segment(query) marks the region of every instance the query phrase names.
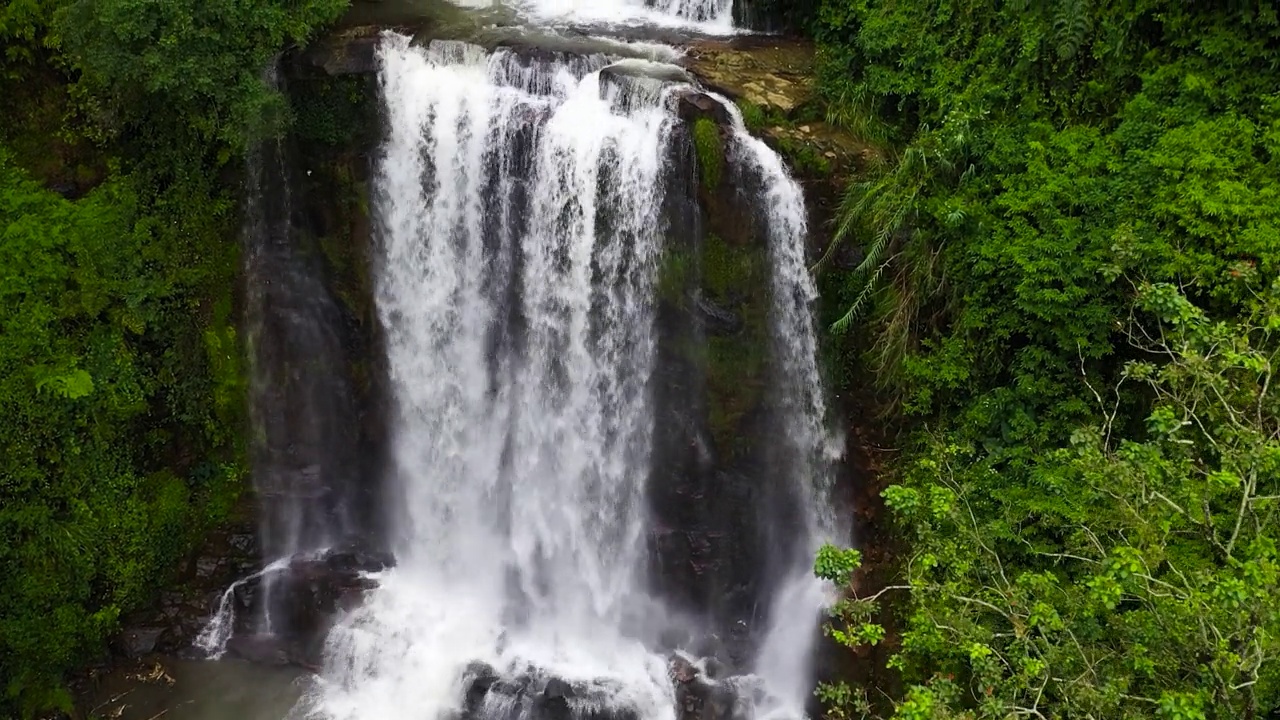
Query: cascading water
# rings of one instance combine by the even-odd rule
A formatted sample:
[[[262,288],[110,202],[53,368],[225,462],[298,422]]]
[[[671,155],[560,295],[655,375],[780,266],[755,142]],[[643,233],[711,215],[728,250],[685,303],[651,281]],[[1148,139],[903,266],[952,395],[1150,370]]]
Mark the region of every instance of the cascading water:
[[[675,107],[693,79],[669,65],[590,54],[528,53],[438,41],[425,48],[389,33],[378,50],[386,132],[374,181],[378,244],[376,304],[384,335],[391,396],[391,470],[383,488],[396,567],[376,573],[378,587],[328,631],[324,670],[293,716],[318,720],[411,717],[492,720],[674,720],[678,712],[664,633],[677,623],[649,582],[652,514],[648,505],[657,416],[651,380],[658,358],[659,263],[675,237],[697,234],[667,200],[692,194],[671,178],[692,172],[677,159],[683,138]],[[749,199],[767,249],[770,283],[767,415],[780,431],[767,440],[771,489],[756,497],[766,557],[753,584],[768,627],[753,627],[755,661],[736,668],[755,677],[723,679],[758,717],[801,718],[812,683],[809,662],[818,613],[830,597],[809,570],[817,544],[840,535],[826,494],[841,449],[828,432],[812,311],[816,293],[805,263],[806,217],[803,196],[776,154],[746,131],[734,103],[720,98],[734,121],[727,142],[729,164]],[[280,146],[254,156],[248,276],[254,358],[259,488],[269,500],[263,532],[271,559],[319,549],[353,529],[340,489],[352,466],[354,448],[340,423],[351,415],[350,389],[342,385],[334,305],[293,239],[287,166]],[[681,24],[730,31],[731,0],[525,0],[514,5],[539,22]],[[199,644],[217,656],[233,630],[237,587],[255,580],[269,600],[273,579],[289,567],[285,558],[229,589]]]
[[[234,632],[237,616],[235,605],[236,593],[245,584],[281,571],[288,567],[288,556],[270,563],[261,570],[232,583],[220,596],[216,611],[196,638],[192,645],[210,659],[219,659],[226,651],[226,647]]]
[[[666,232],[663,195],[676,122],[673,106],[677,84],[602,72],[611,61],[602,55],[532,59],[452,41],[416,48],[403,36],[387,35],[380,50],[388,132],[379,163],[376,197],[382,233],[376,304],[384,327],[396,416],[393,422],[395,568],[379,574],[379,588],[330,632],[325,671],[297,712],[313,718],[440,717],[461,711],[496,720],[534,717],[553,686],[574,717],[674,718],[676,709],[667,658],[648,643],[658,629],[644,626],[655,604],[645,585],[646,487],[654,421],[648,385],[655,357],[655,283]],[[800,715],[807,690],[807,642],[821,598],[807,572],[809,553],[829,530],[821,488],[803,490],[830,462],[810,305],[815,293],[804,267],[804,201],[776,155],[740,128],[732,156],[762,189],[762,221],[770,227],[776,405],[785,430],[803,521],[775,610],[756,668],[776,700],[764,710]],[[472,696],[476,681],[484,678],[481,703]]]
[[[517,0],[513,4],[533,18],[543,21],[586,23],[630,24],[639,23],[662,26],[695,26],[702,31],[715,32],[732,32],[733,0]],[[468,5],[489,5],[493,0],[465,0]]]
[[[399,405],[393,442],[400,502],[397,565],[363,607],[331,633],[327,671],[308,709],[328,718],[392,717],[409,708],[427,718],[460,706],[467,667],[479,661],[507,677],[534,671],[579,684],[574,703],[620,707],[644,718],[673,717],[674,701],[664,658],[619,631],[643,592],[644,489],[652,423],[645,390],[654,352],[652,290],[663,231],[659,215],[662,162],[674,122],[659,83],[605,81],[603,55],[544,63],[449,41],[413,48],[405,37],[390,36],[381,51],[389,130],[379,171],[378,203],[384,232],[377,304],[386,332],[392,385]]]
[[[733,158],[740,171],[752,176],[760,188],[757,204],[767,230],[771,268],[771,321],[774,363],[772,383],[774,406],[788,444],[791,485],[803,513],[803,525],[791,540],[789,567],[776,586],[767,630],[757,652],[755,672],[763,678],[778,702],[776,711],[793,716],[803,712],[811,680],[810,661],[813,648],[813,628],[822,609],[832,601],[831,589],[811,573],[812,558],[822,543],[839,539],[843,531],[833,512],[830,498],[834,464],[843,454],[843,445],[827,426],[827,409],[818,362],[818,344],[812,309],[818,294],[806,260],[807,217],[802,189],[788,173],[777,154],[747,131],[739,108],[724,98],[720,98],[733,120]]]
[[[263,571],[235,582],[227,591],[195,644],[212,658],[221,656],[238,620],[230,599],[236,588],[258,579],[255,604],[258,614],[242,629],[265,634],[288,634],[295,628],[277,627],[275,590],[291,558],[314,554],[352,536],[357,526],[357,443],[351,425],[355,405],[339,333],[343,323],[338,307],[323,281],[320,263],[299,241],[294,222],[294,191],[285,143],[279,140],[263,142],[251,149],[246,163],[247,177],[244,236],[245,313],[250,371],[250,400],[252,477],[260,506],[259,547],[267,566]],[[263,79],[268,85],[284,89],[274,62]]]

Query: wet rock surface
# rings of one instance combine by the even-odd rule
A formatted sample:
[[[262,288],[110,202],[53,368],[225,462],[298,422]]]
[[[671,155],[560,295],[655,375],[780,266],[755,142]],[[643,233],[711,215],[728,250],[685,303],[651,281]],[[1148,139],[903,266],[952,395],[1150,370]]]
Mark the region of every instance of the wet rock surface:
[[[232,635],[225,646],[227,653],[246,660],[272,665],[295,665],[314,670],[321,664],[324,640],[338,614],[355,609],[378,583],[367,575],[393,566],[394,558],[385,553],[362,549],[359,545],[349,544],[320,554],[300,554],[280,570],[263,574],[237,586],[234,592],[236,616]],[[268,606],[272,608],[269,625],[264,610]]]
[[[337,614],[354,608],[376,584],[365,575],[390,567],[395,561],[389,554],[363,548],[359,543],[349,543],[319,555],[300,555],[285,568],[238,584],[233,593],[234,626],[225,650],[229,656],[267,665],[293,665],[314,670],[319,664],[324,637]],[[203,657],[192,645],[218,609],[222,596],[235,582],[262,570],[254,537],[242,527],[234,527],[228,532],[216,533],[198,556],[192,559],[183,583],[161,595],[155,607],[125,617],[122,631],[111,641],[111,648],[118,657],[136,660],[156,654],[195,658]],[[272,633],[263,632],[263,605],[270,595],[271,606],[283,609],[272,617]]]
[[[681,120],[687,123],[694,122],[700,118],[707,118],[720,125],[725,126],[731,122],[728,111],[720,101],[703,92],[688,92],[680,95],[677,107],[678,114]]]
[[[732,39],[705,39],[692,42],[682,63],[706,86],[733,99],[743,99],[763,109],[789,114],[812,101],[814,94],[814,48],[811,42],[791,39],[746,36]]]
[[[618,701],[619,689],[610,680],[570,681],[532,667],[516,672],[501,673],[487,664],[476,662],[469,667],[463,677],[464,698],[461,716],[467,720],[640,720],[640,709]],[[668,668],[679,720],[751,720],[754,709],[765,699],[758,683],[752,676],[717,677],[713,670],[715,661],[711,659],[694,660],[684,655],[673,655]]]
[[[762,704],[765,699],[759,683],[751,676],[716,677],[714,659],[708,658],[696,663],[685,656],[674,656],[670,662],[669,673],[675,685],[677,719],[682,720],[752,720],[756,707]]]
[[[122,629],[110,644],[112,651],[120,657],[135,659],[155,653],[176,654],[186,651],[204,626],[226,588],[237,579],[251,574],[259,569],[258,546],[255,536],[256,522],[253,518],[257,505],[251,502],[244,506],[229,525],[211,534],[197,555],[189,560],[179,573],[178,581],[168,590],[161,593],[152,607],[122,617]]]
[[[618,687],[607,681],[572,682],[532,667],[513,673],[501,673],[485,663],[473,663],[462,678],[465,690],[462,717],[468,720],[641,720],[639,709],[617,702]]]

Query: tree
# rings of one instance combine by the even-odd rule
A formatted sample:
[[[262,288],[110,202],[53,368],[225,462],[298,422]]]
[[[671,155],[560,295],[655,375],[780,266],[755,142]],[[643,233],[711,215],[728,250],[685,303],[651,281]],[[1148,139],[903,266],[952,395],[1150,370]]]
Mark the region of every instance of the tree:
[[[1027,502],[996,504],[983,496],[1002,481],[999,468],[970,446],[940,443],[885,494],[886,502],[910,534],[914,545],[906,566],[907,621],[893,665],[914,685],[896,707],[895,718],[1103,717],[1108,718],[1254,718],[1280,706],[1280,401],[1273,383],[1280,355],[1280,280],[1251,295],[1243,318],[1214,322],[1171,284],[1140,285],[1124,337],[1139,357],[1126,363],[1120,383],[1106,392],[1096,387],[1096,423],[1075,432],[1069,445],[1042,458],[1033,474]],[[1117,423],[1126,388],[1132,386],[1150,403],[1142,439],[1127,439]],[[853,598],[838,607],[837,623],[847,626],[869,612],[874,602]],[[847,646],[877,641],[883,631],[859,628],[856,633],[833,632]],[[850,713],[851,701],[835,717]]]

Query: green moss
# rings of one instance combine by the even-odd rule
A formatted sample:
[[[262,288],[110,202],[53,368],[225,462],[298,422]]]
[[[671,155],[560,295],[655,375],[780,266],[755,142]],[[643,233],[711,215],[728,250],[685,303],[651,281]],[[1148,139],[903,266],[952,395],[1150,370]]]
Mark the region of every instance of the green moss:
[[[786,118],[775,112],[771,112],[746,99],[740,99],[736,101],[742,115],[745,127],[753,134],[758,134],[769,127],[789,124]]]
[[[699,170],[702,182],[707,189],[713,189],[719,186],[722,177],[725,161],[723,143],[719,126],[712,120],[704,117],[696,120],[693,127],[693,137],[698,160]]]
[[[789,164],[796,174],[808,176],[825,176],[831,173],[831,165],[827,158],[823,156],[819,150],[812,145],[805,142],[783,137],[777,140],[778,149],[780,153]]]
[[[751,248],[738,247],[731,245],[715,234],[709,234],[706,239],[703,251],[703,273],[704,287],[715,300],[722,304],[732,303],[734,295],[748,291],[764,270],[759,252]]]
[[[717,448],[731,457],[745,449],[744,441],[747,437],[741,430],[744,418],[759,405],[763,393],[768,349],[768,295],[760,290],[767,268],[762,250],[757,247],[731,245],[716,235],[708,235],[703,250],[703,290],[709,299],[742,319],[742,328],[733,335],[707,337],[702,366],[706,372],[711,430]]]
[[[774,131],[774,146],[797,174],[809,176],[825,176],[830,174],[832,170],[830,163],[814,145]],[[761,135],[773,128],[793,129],[801,122],[818,122],[821,117],[814,117],[816,104],[805,105],[791,119],[773,110],[767,110],[747,100],[739,99],[737,104],[741,112],[745,126],[752,134]]]
[[[692,264],[686,252],[676,250],[668,250],[663,254],[659,268],[657,285],[658,297],[663,301],[677,307],[684,307],[687,296],[689,275]]]

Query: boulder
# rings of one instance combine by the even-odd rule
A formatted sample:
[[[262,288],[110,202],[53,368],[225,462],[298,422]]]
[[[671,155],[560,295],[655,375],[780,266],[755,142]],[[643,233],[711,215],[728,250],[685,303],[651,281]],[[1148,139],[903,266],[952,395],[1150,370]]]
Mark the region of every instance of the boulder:
[[[304,52],[301,59],[303,64],[317,67],[329,75],[374,74],[378,69],[377,49],[380,38],[381,28],[370,26],[351,28],[327,37]]]
[[[471,664],[464,675],[465,699],[461,715],[464,720],[584,720],[641,720],[635,707],[617,702],[621,689],[609,680],[571,682],[532,666],[502,674],[487,664],[477,662]]]
[[[671,658],[669,671],[675,685],[677,720],[751,720],[755,715],[755,709],[765,701],[761,681],[751,676],[737,676],[720,679],[711,677],[686,657],[678,655]]]
[[[729,113],[720,101],[703,92],[688,91],[680,94],[677,100],[677,113],[682,120],[690,124],[700,118],[707,118],[721,125],[730,125]]]
[[[714,336],[727,336],[732,335],[742,330],[744,326],[742,318],[735,312],[719,305],[700,293],[695,302],[699,314],[703,321],[706,332]]]

